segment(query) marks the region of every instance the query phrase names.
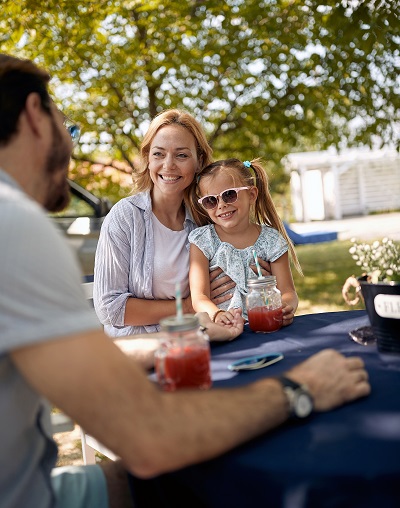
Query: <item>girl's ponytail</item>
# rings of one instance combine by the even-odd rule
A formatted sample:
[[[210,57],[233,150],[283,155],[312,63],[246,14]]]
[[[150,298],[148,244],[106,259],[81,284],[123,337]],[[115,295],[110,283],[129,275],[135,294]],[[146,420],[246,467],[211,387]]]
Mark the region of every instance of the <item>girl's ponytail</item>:
[[[255,185],[258,190],[258,194],[256,202],[254,206],[254,221],[259,224],[266,224],[278,230],[288,243],[291,258],[296,268],[301,275],[303,275],[302,271],[294,246],[287,233],[283,223],[277,211],[269,190],[269,184],[267,175],[265,170],[261,164],[259,159],[255,159],[250,162],[250,169],[254,169]],[[250,161],[244,161],[245,166]]]

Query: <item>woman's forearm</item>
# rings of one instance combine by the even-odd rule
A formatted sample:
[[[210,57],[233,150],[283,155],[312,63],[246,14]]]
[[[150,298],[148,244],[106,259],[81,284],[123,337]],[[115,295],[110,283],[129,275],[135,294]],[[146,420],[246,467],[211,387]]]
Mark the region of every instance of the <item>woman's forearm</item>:
[[[161,319],[176,314],[176,304],[175,300],[154,300],[142,299],[130,297],[128,298],[126,303],[124,324],[128,326],[135,326],[154,325],[159,323]],[[190,297],[182,301],[184,313],[193,313]]]

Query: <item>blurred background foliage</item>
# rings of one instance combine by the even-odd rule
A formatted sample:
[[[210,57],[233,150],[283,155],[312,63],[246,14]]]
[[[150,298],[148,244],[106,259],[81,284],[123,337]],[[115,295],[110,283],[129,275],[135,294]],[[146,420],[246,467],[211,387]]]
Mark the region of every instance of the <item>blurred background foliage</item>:
[[[205,128],[216,158],[236,156],[244,160],[261,156],[265,160],[273,194],[284,196],[288,179],[280,163],[283,156],[290,152],[369,144],[376,142],[399,144],[398,127],[400,112],[399,88],[400,30],[398,1],[317,0],[101,0],[93,1],[63,0],[2,0],[0,12],[0,51],[32,59],[49,70],[53,77],[52,90],[59,106],[82,127],[83,134],[71,165],[71,177],[86,187],[115,201],[131,190],[130,173],[134,169],[141,140],[150,120],[164,108],[179,107],[192,112]]]

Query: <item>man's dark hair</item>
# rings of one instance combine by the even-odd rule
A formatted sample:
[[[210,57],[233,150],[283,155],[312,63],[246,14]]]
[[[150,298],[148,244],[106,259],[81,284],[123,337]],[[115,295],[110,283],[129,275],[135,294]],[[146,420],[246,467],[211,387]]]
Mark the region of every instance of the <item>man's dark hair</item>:
[[[51,100],[48,91],[48,83],[50,79],[50,75],[45,71],[39,68],[29,60],[20,59],[4,54],[0,54],[0,145],[6,144],[17,131],[18,120],[21,113],[24,110],[27,98],[30,93],[37,93],[40,97],[43,110],[51,114],[50,104]]]

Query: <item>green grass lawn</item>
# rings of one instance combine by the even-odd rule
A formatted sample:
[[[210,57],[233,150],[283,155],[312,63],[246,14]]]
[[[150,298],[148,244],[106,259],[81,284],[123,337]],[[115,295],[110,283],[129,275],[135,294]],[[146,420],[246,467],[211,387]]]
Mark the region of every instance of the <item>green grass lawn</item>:
[[[293,275],[296,288],[299,298],[299,306],[296,314],[298,315],[310,313],[361,309],[365,308],[363,302],[359,302],[356,306],[350,307],[344,301],[341,293],[342,287],[347,278],[352,275],[361,276],[360,268],[356,265],[349,252],[351,241],[335,241],[331,242],[297,246],[296,251],[305,277],[300,276],[294,268]]]

